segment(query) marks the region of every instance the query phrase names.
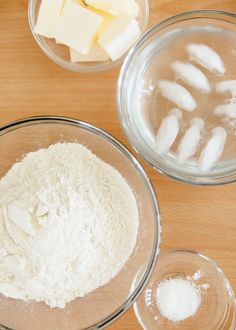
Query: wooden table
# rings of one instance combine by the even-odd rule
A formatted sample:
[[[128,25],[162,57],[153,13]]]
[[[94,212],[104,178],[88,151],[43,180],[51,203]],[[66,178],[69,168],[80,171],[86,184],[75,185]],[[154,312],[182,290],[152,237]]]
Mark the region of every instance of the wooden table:
[[[87,121],[111,133],[129,147],[118,120],[115,107],[115,100],[116,84],[119,68],[108,72],[88,75],[71,73],[59,67],[53,63],[42,53],[34,40],[28,27],[27,14],[27,0],[0,0],[0,125],[27,116],[44,115],[63,115]],[[217,187],[196,187],[177,182],[159,174],[142,162],[150,177],[156,189],[160,203],[163,222],[163,230],[162,249],[179,248],[184,248],[200,250],[214,259],[225,272],[236,291],[236,184]],[[236,12],[236,0],[150,0],[151,12],[150,25],[174,14],[184,11],[202,8],[220,9],[228,11]],[[131,308],[128,312],[110,327],[111,330],[121,330],[141,329]]]

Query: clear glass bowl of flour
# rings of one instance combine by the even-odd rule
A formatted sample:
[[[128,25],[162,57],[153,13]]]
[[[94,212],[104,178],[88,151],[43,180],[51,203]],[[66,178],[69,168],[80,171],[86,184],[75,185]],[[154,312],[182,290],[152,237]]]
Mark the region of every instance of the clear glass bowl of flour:
[[[83,62],[74,63],[70,61],[69,47],[64,46],[56,43],[54,39],[50,39],[46,38],[34,33],[34,28],[36,24],[39,8],[40,8],[41,0],[28,0],[28,18],[30,27],[33,35],[36,41],[44,53],[53,61],[57,64],[71,71],[87,73],[92,72],[99,72],[109,70],[113,68],[122,63],[124,59],[127,54],[126,54],[116,61],[106,60],[107,61],[81,63]],[[148,22],[149,16],[149,4],[148,0],[136,0],[139,8],[139,13],[137,19],[141,32],[144,32]]]
[[[165,330],[172,329],[188,329],[201,330],[205,329],[224,330],[231,330],[235,329],[236,306],[235,296],[230,283],[222,271],[212,259],[196,251],[180,250],[169,250],[161,253],[151,279],[140,297],[134,304],[134,310],[138,320],[143,329],[148,330],[161,329]]]
[[[236,85],[236,14],[217,11],[200,10],[185,13],[166,19],[149,30],[132,49],[126,59],[121,70],[117,88],[117,108],[121,123],[129,141],[135,150],[155,169],[173,178],[193,184],[212,185],[228,183],[236,180],[236,160],[235,156],[236,144],[236,119],[215,115],[214,110],[218,105],[230,102],[231,98],[230,91],[220,94],[215,91],[216,84],[225,80],[233,80]],[[227,133],[227,138],[222,156],[211,171],[203,172],[199,170],[199,161],[202,150],[209,140],[213,127],[222,127]],[[171,110],[178,107],[182,115],[180,129],[176,139],[169,150],[163,154],[157,153],[157,133],[161,123]],[[215,50],[219,55],[224,63],[226,72],[222,75],[211,72],[192,59],[186,50],[189,44],[203,44]],[[196,153],[186,161],[181,164],[178,160],[178,150],[180,143],[192,120],[197,117],[205,123]],[[178,77],[172,66],[175,61],[183,63],[190,63],[202,71],[209,81],[212,89],[210,93],[202,93]],[[193,111],[186,111],[162,95],[159,84],[163,80],[171,81],[179,84],[189,91],[197,103],[197,108]],[[176,85],[171,88],[166,87],[167,91],[172,94],[180,91],[175,89]],[[233,98],[234,115],[236,116],[236,104]],[[186,69],[182,67],[181,75]]]
[[[87,295],[83,298],[79,298],[66,305],[64,309],[56,308],[51,309],[44,303],[26,302],[0,296],[0,324],[10,329],[39,330],[66,329],[73,330],[96,328],[103,328],[116,319],[129,308],[140,293],[147,282],[155,265],[156,259],[159,253],[160,235],[160,214],[155,193],[147,176],[140,164],[128,150],[117,140],[103,131],[87,123],[63,117],[36,117],[25,119],[0,127],[0,150],[1,154],[0,171],[0,176],[3,177],[13,164],[23,158],[27,153],[48,147],[59,142],[78,142],[86,146],[101,159],[119,171],[126,180],[132,189],[137,202],[139,213],[139,230],[135,249],[124,267],[113,280],[104,286]],[[140,271],[141,275],[135,286],[131,283]]]

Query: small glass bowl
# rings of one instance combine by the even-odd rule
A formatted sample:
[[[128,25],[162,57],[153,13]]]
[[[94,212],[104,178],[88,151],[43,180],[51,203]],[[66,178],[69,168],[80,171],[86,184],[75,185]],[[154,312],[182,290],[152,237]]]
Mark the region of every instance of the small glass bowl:
[[[141,296],[134,304],[134,310],[137,318],[143,329],[148,330],[188,329],[201,330],[205,329],[224,330],[235,330],[236,304],[234,293],[230,283],[216,263],[208,257],[196,251],[178,250],[171,250],[160,254],[156,267],[148,284]],[[171,279],[176,277],[186,279],[192,282],[199,289],[201,296],[201,305],[195,315],[179,322],[173,322],[162,317],[156,304],[156,291],[161,281]]]
[[[30,27],[33,35],[38,44],[42,50],[52,61],[61,66],[71,71],[88,73],[91,72],[96,72],[109,70],[118,65],[122,63],[124,59],[127,54],[124,54],[121,58],[116,61],[112,61],[110,60],[102,62],[91,62],[81,63],[83,62],[74,63],[70,61],[69,48],[63,45],[57,44],[54,39],[49,39],[39,35],[33,32],[37,21],[38,13],[41,4],[41,0],[29,0],[28,5],[28,18]],[[139,7],[139,14],[137,18],[141,32],[145,30],[149,17],[149,4],[148,0],[136,0]]]
[[[20,160],[25,155],[30,152],[36,151],[42,148],[46,148],[52,144],[66,142],[77,142],[86,146],[98,157],[118,170],[133,190],[139,210],[139,230],[136,245],[132,254],[124,267],[112,281],[82,298],[77,299],[69,303],[62,309],[56,308],[52,309],[44,303],[26,302],[5,297],[0,295],[0,325],[13,329],[36,330],[51,330],[55,329],[62,330],[101,329],[109,324],[130,308],[134,301],[141,292],[147,282],[154,267],[159,251],[161,228],[159,208],[153,188],[145,172],[137,160],[122,144],[109,134],[87,123],[73,119],[62,117],[50,116],[46,117],[34,117],[20,120],[0,127],[0,178],[5,175],[15,162]],[[132,285],[134,279],[141,269],[141,275],[135,286]]]
[[[123,129],[131,145],[140,156],[156,170],[178,180],[197,185],[215,185],[228,183],[236,181],[236,160],[235,156],[236,140],[236,119],[234,131],[230,127],[225,149],[226,154],[211,171],[206,173],[199,171],[197,163],[200,153],[200,147],[196,157],[183,164],[178,163],[175,153],[177,149],[179,136],[176,140],[172,151],[159,156],[155,150],[155,136],[161,120],[167,115],[168,111],[177,106],[161,97],[157,84],[160,79],[176,80],[174,73],[171,69],[171,63],[176,60],[189,61],[188,55],[185,49],[187,43],[195,42],[207,44],[216,49],[224,59],[226,67],[226,74],[223,78],[213,74],[204,69],[214,87],[218,80],[236,79],[236,50],[235,46],[236,38],[236,14],[210,10],[199,10],[184,13],[168,18],[147,31],[130,51],[122,67],[117,86],[117,109]],[[192,89],[192,93],[198,102],[198,109],[192,112],[182,111],[183,116],[181,130],[182,135],[192,118],[198,115],[204,119],[208,129],[204,131],[204,140],[208,138],[211,129],[216,126],[226,126],[219,117],[212,115],[214,107],[220,104],[214,89],[211,94],[212,100],[207,99],[205,95]],[[225,96],[217,96],[222,98]]]

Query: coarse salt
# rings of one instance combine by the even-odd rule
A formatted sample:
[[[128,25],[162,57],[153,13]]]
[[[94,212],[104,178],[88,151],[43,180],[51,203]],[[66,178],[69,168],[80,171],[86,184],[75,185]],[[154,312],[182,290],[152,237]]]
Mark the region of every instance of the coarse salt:
[[[156,303],[161,315],[165,318],[171,321],[176,322],[182,321],[196,314],[200,306],[201,302],[201,297],[200,292],[196,285],[191,281],[180,277],[176,277],[161,281],[156,291]]]

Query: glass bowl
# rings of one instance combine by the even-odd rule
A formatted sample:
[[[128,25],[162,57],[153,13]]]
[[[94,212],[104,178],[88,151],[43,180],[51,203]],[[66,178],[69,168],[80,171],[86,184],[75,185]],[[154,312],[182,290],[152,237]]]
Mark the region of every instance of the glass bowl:
[[[87,123],[72,119],[61,117],[34,117],[14,122],[0,127],[0,151],[1,155],[0,170],[0,177],[4,176],[14,163],[26,154],[59,142],[78,142],[86,146],[100,158],[118,170],[127,181],[135,195],[139,211],[139,218],[140,224],[138,236],[134,251],[125,266],[111,282],[89,294],[83,298],[79,298],[69,304],[63,309],[56,308],[52,309],[43,303],[25,302],[0,296],[0,324],[11,329],[38,330],[66,329],[75,330],[97,328],[103,328],[122,314],[131,306],[144,287],[155,265],[156,259],[159,253],[160,235],[161,230],[159,209],[154,191],[148,177],[139,163],[129,151],[117,140],[105,132]],[[141,271],[142,275],[134,288],[132,285],[133,279]]]
[[[61,45],[56,43],[54,39],[49,39],[34,33],[34,28],[36,24],[38,13],[40,6],[41,0],[29,0],[28,5],[28,18],[30,27],[33,35],[38,44],[44,53],[53,61],[57,64],[71,71],[78,72],[85,72],[83,73],[105,71],[111,69],[121,63],[125,59],[126,54],[119,59],[115,61],[108,60],[103,62],[72,63],[70,60],[69,49],[68,47]],[[139,14],[137,18],[141,32],[145,30],[148,21],[149,15],[149,4],[148,0],[136,0],[139,7]]]
[[[225,276],[221,269],[217,266],[215,262],[208,257],[196,251],[178,250],[171,250],[160,254],[156,267],[148,284],[141,296],[134,305],[134,310],[138,320],[143,328],[147,330],[161,329],[165,330],[172,329],[188,329],[201,330],[205,329],[224,330],[235,330],[235,325],[236,309],[234,292],[228,280]],[[167,280],[175,277],[186,279],[195,284],[200,291],[201,299],[201,304],[196,314],[182,321],[177,322],[173,322],[162,317],[156,304],[156,291],[158,286],[162,280]]]
[[[214,89],[215,82],[223,80],[235,79],[236,75],[236,14],[210,10],[199,10],[180,14],[163,21],[147,31],[130,51],[121,69],[117,87],[117,110],[125,133],[130,143],[137,153],[155,169],[173,178],[193,184],[204,185],[214,185],[234,182],[236,178],[236,120],[227,122],[226,118],[216,117],[213,112],[213,108],[221,103],[228,95],[217,95]],[[205,69],[201,68],[208,77],[212,85],[212,93],[208,95],[195,90],[177,78],[171,68],[171,64],[176,60],[183,61],[190,61],[185,48],[189,42],[206,44],[215,49],[223,59],[226,67],[226,72],[223,78]],[[160,155],[156,151],[156,133],[161,121],[175,105],[161,96],[157,81],[169,79],[176,82],[176,77],[178,82],[190,90],[194,97],[199,102],[196,110],[192,112],[182,110],[182,121],[181,130],[170,152]],[[221,126],[226,127],[228,134],[224,154],[213,169],[209,172],[201,172],[198,168],[197,162],[203,145],[210,135],[211,128]],[[200,143],[199,150],[193,158],[183,164],[178,163],[176,155],[180,138],[192,119],[197,116],[205,120],[205,129],[202,135],[203,139]]]

